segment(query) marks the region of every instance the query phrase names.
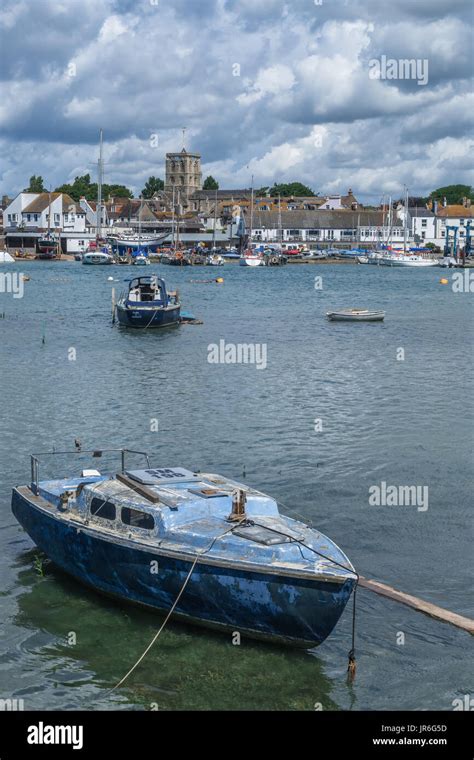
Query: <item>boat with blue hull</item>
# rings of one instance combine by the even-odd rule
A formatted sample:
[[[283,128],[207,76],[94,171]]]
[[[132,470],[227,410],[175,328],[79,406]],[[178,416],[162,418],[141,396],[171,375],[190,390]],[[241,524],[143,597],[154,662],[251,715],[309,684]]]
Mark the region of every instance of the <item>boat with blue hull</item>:
[[[181,306],[177,292],[167,291],[165,281],[161,278],[154,276],[144,276],[131,279],[128,283],[128,290],[122,294],[116,306],[116,313],[119,324],[129,327],[144,328],[164,327],[180,323],[180,312]]]
[[[216,474],[193,472],[181,467],[151,467],[147,457],[145,469],[125,469],[125,459],[130,453],[121,449],[121,469],[115,474],[102,474],[97,470],[83,470],[78,477],[50,480],[39,480],[39,454],[32,457],[32,484],[13,488],[12,512],[34,542],[59,568],[96,591],[165,613],[175,605],[173,614],[178,620],[216,629],[309,649],[323,643],[337,623],[359,578],[345,554],[326,536],[302,523],[280,513],[276,500],[254,489]]]

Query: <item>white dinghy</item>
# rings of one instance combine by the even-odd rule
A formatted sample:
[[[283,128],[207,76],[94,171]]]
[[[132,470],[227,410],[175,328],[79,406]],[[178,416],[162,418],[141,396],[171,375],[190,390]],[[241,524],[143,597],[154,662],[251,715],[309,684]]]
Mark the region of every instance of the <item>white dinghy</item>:
[[[343,310],[332,312],[327,312],[326,317],[331,321],[383,321],[385,316],[385,312],[380,310],[352,309]]]

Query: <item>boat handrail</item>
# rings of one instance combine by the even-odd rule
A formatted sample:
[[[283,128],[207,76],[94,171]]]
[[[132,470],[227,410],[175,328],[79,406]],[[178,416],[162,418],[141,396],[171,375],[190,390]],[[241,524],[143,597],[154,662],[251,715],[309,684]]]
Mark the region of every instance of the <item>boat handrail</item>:
[[[37,495],[38,491],[40,457],[56,455],[83,454],[92,454],[93,457],[99,458],[105,453],[121,453],[121,472],[125,472],[125,462],[126,454],[137,454],[145,457],[147,463],[147,467],[150,468],[150,460],[147,452],[125,448],[99,449],[85,450],[79,449],[63,451],[45,451],[30,455],[31,469],[31,483],[33,492]]]

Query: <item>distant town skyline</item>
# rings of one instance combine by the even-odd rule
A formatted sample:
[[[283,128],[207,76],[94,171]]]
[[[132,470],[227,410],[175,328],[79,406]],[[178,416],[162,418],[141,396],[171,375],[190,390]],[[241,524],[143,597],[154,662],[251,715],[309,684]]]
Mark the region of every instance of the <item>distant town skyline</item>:
[[[45,185],[55,187],[87,172],[96,179],[99,128],[105,131],[105,182],[127,185],[137,196],[151,174],[165,179],[165,154],[183,148],[183,127],[186,149],[201,153],[203,178],[212,174],[223,188],[248,188],[253,174],[256,187],[299,180],[319,193],[345,194],[350,186],[362,203],[379,203],[382,195],[400,196],[405,183],[413,196],[424,196],[434,189],[454,182],[473,185],[472,160],[472,4],[464,0],[397,0],[387,3],[370,0],[291,0],[64,0],[41,0],[33,4],[17,0],[4,0],[0,11],[1,71],[0,144],[0,193],[12,196],[27,186],[31,174],[44,176]]]

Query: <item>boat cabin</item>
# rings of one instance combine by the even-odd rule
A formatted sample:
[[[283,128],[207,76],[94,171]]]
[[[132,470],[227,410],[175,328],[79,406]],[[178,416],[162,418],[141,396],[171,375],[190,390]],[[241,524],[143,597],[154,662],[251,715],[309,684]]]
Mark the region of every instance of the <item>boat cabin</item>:
[[[173,302],[176,297],[176,293],[167,293],[166,286],[164,280],[155,276],[149,276],[145,277],[136,277],[129,281],[129,285],[127,301],[134,303],[147,303],[152,302],[166,305]]]

